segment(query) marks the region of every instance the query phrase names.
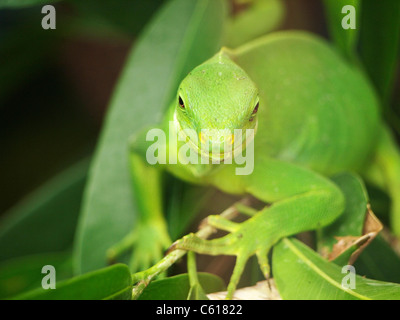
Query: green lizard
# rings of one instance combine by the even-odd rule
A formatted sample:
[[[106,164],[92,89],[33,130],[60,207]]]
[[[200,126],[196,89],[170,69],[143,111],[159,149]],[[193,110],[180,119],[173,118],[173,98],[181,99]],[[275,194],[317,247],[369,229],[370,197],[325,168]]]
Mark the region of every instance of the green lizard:
[[[323,40],[304,32],[278,32],[252,41],[234,50],[223,48],[212,58],[192,70],[181,83],[166,115],[165,121],[158,127],[167,134],[167,139],[157,141],[158,155],[166,154],[166,164],[149,164],[149,149],[155,142],[147,136],[148,129],[131,140],[130,162],[133,186],[141,216],[135,229],[123,242],[123,246],[133,245],[135,249],[132,258],[134,270],[145,268],[161,257],[161,252],[171,244],[163,214],[161,180],[164,169],[189,183],[214,186],[225,192],[240,195],[249,194],[270,205],[257,212],[247,210],[250,218],[240,224],[214,216],[208,217],[208,224],[229,232],[226,236],[211,240],[204,240],[190,234],[174,244],[173,248],[189,250],[204,254],[236,256],[236,263],[228,288],[228,298],[232,296],[249,256],[256,255],[265,277],[269,276],[268,252],[277,241],[284,237],[326,226],[337,218],[344,210],[344,196],[328,176],[346,170],[354,171],[387,189],[392,196],[394,217],[399,217],[399,198],[396,192],[400,179],[399,155],[389,132],[380,118],[378,102],[370,85],[359,69],[347,63]],[[250,174],[240,174],[235,170],[242,165],[226,161],[235,156],[236,145],[245,147],[252,137],[238,139],[234,134],[235,130],[254,129],[254,168]],[[169,163],[184,144],[203,159],[215,159],[215,150],[222,163],[197,164]],[[168,134],[176,134],[182,138],[176,146],[171,145]],[[223,129],[223,134],[218,130],[207,135],[202,133],[201,129]],[[187,134],[189,128],[195,135]]]

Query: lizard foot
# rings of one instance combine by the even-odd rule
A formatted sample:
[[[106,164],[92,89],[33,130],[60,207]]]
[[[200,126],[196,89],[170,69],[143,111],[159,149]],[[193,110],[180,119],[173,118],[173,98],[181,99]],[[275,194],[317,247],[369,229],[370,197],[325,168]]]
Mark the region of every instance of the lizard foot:
[[[192,233],[175,242],[170,248],[170,250],[180,249],[184,250],[193,251],[201,254],[218,255],[232,255],[236,256],[236,263],[228,286],[227,299],[232,299],[235,290],[248,260],[252,255],[256,254],[260,268],[268,281],[270,273],[270,268],[267,256],[270,249],[275,242],[263,215],[264,209],[249,219],[241,223],[236,223],[218,216],[208,216],[207,223],[212,227],[229,232],[227,235],[220,238],[209,240],[202,239]]]
[[[136,228],[118,243],[109,249],[107,253],[107,258],[110,263],[114,262],[118,256],[132,248],[133,250],[129,264],[132,273],[133,273],[147,269],[162,259],[165,249],[167,249],[171,243],[171,241],[167,231],[164,225],[153,223],[139,223]]]

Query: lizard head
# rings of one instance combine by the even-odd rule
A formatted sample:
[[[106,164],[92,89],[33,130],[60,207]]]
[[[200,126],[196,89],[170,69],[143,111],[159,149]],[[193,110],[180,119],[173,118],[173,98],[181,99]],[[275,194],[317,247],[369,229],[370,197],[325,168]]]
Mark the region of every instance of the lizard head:
[[[243,69],[233,62],[223,50],[209,60],[192,70],[180,84],[176,98],[175,115],[175,121],[179,131],[191,148],[204,157],[223,160],[235,154],[237,150],[242,151],[251,140],[257,127],[257,115],[259,104],[258,90],[256,86]],[[252,133],[246,139],[246,132]],[[245,129],[254,129],[249,132]]]

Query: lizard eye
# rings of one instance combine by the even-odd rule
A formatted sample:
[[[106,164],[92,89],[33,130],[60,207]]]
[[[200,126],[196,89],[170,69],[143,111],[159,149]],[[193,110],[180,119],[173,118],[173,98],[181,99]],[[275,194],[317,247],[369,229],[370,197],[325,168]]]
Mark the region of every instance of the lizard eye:
[[[259,102],[258,101],[254,109],[253,110],[252,114],[249,120],[249,121],[253,121],[255,116],[258,111],[259,106]]]
[[[178,99],[180,107],[182,108],[186,108],[185,107],[184,103],[181,97],[179,95],[179,99]]]
[[[258,111],[259,106],[259,102],[258,101],[252,113],[252,115],[255,115]]]

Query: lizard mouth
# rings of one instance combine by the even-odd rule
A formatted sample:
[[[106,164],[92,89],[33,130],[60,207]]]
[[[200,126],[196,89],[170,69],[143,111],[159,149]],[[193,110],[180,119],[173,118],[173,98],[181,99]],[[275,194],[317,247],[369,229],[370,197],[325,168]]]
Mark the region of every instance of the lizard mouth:
[[[256,119],[255,127],[250,135],[244,134],[241,138],[241,143],[232,143],[237,137],[230,135],[229,143],[225,140],[217,144],[219,145],[223,144],[225,146],[233,146],[226,151],[224,147],[223,152],[216,150],[210,151],[206,144],[202,142],[201,133],[199,136],[200,138],[195,141],[183,130],[175,114],[174,117],[174,121],[181,141],[185,141],[189,146],[193,150],[199,155],[203,158],[209,160],[215,160],[219,162],[223,162],[228,159],[233,158],[244,151],[249,143],[253,141],[256,132],[258,127],[258,119]],[[217,148],[220,150],[222,148]]]

